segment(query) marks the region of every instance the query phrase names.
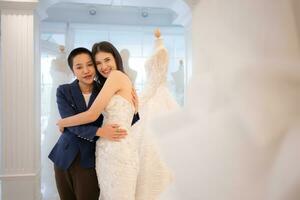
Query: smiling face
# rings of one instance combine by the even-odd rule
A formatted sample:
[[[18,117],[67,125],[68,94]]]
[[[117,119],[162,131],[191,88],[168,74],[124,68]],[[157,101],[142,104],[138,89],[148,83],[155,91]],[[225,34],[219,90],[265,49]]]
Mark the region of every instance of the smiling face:
[[[93,83],[95,75],[95,69],[94,64],[91,58],[91,56],[85,53],[81,53],[83,54],[76,55],[73,59],[73,68],[72,66],[73,72],[74,74],[81,84],[88,85],[94,84]]]
[[[101,52],[96,53],[95,57],[95,61],[98,72],[104,77],[107,78],[109,75],[113,70],[117,70],[117,67],[115,59],[111,53],[106,53],[108,52],[99,51]]]

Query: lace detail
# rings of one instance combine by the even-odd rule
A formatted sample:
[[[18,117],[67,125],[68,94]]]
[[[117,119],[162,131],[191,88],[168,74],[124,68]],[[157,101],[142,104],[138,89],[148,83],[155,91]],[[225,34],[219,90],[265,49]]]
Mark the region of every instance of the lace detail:
[[[160,46],[145,64],[145,68],[147,76],[147,80],[145,84],[145,87],[140,97],[140,103],[142,107],[156,92],[159,86],[166,86],[167,80],[167,74],[169,61],[167,48]]]
[[[169,62],[168,53],[167,49],[163,46],[161,38],[160,39],[156,49],[154,53],[145,64],[145,67],[147,75],[147,81],[144,89],[141,94],[139,98],[140,102],[140,115],[147,123],[147,127],[149,122],[153,119],[158,118],[162,115],[178,110],[180,107],[172,95],[167,86],[167,75]]]
[[[97,141],[96,152],[96,168],[100,189],[100,200],[155,200],[170,179],[170,174],[160,159],[158,153],[155,153],[156,150],[146,142],[142,142],[145,139],[143,126],[139,123],[131,127],[131,124],[135,109],[131,103],[120,95],[114,95],[105,109],[104,116],[104,124],[108,124],[115,123],[120,125],[120,127],[126,129],[128,134],[127,137],[119,142],[113,142],[103,138],[101,138]],[[157,162],[160,168],[154,168],[149,171],[149,166],[153,165],[153,162]],[[158,179],[153,186],[152,181],[145,179],[153,179]],[[155,174],[162,174],[159,176],[155,176]],[[158,186],[162,189],[157,189]]]
[[[106,107],[103,113],[104,117],[104,124],[108,124],[117,123],[123,128],[127,130],[131,127],[131,124],[132,120],[135,110],[134,106],[128,100],[123,97],[119,95],[114,95],[109,103]]]
[[[143,138],[141,141],[139,152],[140,156],[140,166],[139,175],[137,181],[137,185],[136,200],[158,200],[161,194],[171,182],[174,179],[169,169],[161,158],[160,152],[152,136],[153,133],[151,133],[147,130],[144,130]]]

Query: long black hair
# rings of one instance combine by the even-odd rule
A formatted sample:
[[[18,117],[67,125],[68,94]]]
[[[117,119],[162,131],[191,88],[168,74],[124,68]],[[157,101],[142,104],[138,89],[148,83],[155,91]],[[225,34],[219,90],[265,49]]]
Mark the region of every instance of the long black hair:
[[[92,57],[95,61],[95,58],[96,54],[100,52],[111,53],[115,60],[116,65],[117,69],[118,70],[123,71],[121,72],[125,73],[124,71],[122,59],[120,54],[116,47],[111,44],[112,43],[105,41],[101,41],[103,42],[96,43],[93,45],[92,50]],[[96,68],[96,81],[101,84],[105,84],[104,83],[106,80],[106,78],[101,75],[97,69],[97,66],[95,66]]]

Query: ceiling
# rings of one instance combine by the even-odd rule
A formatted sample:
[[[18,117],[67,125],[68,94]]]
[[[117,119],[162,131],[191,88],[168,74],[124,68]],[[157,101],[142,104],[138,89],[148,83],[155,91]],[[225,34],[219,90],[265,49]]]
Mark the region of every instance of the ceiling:
[[[74,22],[85,23],[87,22],[92,23],[127,24],[144,25],[184,25],[191,20],[191,10],[190,6],[193,6],[198,0],[40,0],[39,3],[38,11],[42,19],[46,21]],[[94,15],[89,14],[89,11],[93,11]]]
[[[87,4],[85,3],[56,3],[48,8],[46,12],[47,16],[43,21],[50,22],[62,22],[85,23],[115,24],[138,25],[158,25],[165,26],[172,25],[174,21],[178,16],[175,12],[167,8],[139,7],[130,6],[112,5]]]

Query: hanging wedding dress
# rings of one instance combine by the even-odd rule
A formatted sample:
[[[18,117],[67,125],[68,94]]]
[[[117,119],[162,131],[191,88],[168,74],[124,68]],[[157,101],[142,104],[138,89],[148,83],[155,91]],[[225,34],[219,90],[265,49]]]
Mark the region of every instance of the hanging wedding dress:
[[[300,181],[300,155],[299,151],[300,139],[300,105],[300,57],[299,38],[296,31],[292,7],[289,1],[255,0],[247,1],[231,0],[227,1],[217,0],[203,0],[193,9],[193,53],[194,63],[193,77],[189,87],[186,106],[182,112],[167,117],[156,126],[156,131],[172,136],[166,146],[169,150],[167,156],[176,175],[176,200],[186,199],[191,200],[295,200],[300,199],[299,189]]]
[[[160,32],[158,28],[155,31],[156,40],[155,38],[154,52],[146,62],[145,67],[147,78],[145,86],[139,98],[140,102],[140,107],[139,111],[142,121],[144,121],[146,129],[148,130],[147,138],[143,140],[146,142],[149,140],[157,147],[157,152],[161,152],[160,156],[165,160],[166,151],[164,150],[163,146],[165,146],[165,141],[170,141],[168,140],[172,137],[172,133],[167,135],[163,132],[152,131],[152,124],[160,124],[159,119],[164,116],[168,114],[173,113],[179,110],[180,106],[172,95],[167,85],[167,76],[169,63],[169,59],[168,52],[164,45],[163,40],[160,36]],[[164,193],[161,197],[161,199],[168,200],[173,200],[173,190],[175,190],[173,182]],[[168,167],[170,163],[166,159]],[[174,174],[174,180],[176,180],[176,174]]]
[[[168,71],[169,59],[168,52],[163,43],[163,39],[160,38],[160,34],[159,30],[156,30],[157,37],[155,41],[154,51],[150,58],[146,61],[145,65],[145,69],[147,77],[146,83],[144,88],[139,98],[140,102],[140,111],[141,117],[149,123],[154,119],[158,118],[162,115],[178,110],[179,106],[175,99],[172,95],[167,86],[167,75]]]

